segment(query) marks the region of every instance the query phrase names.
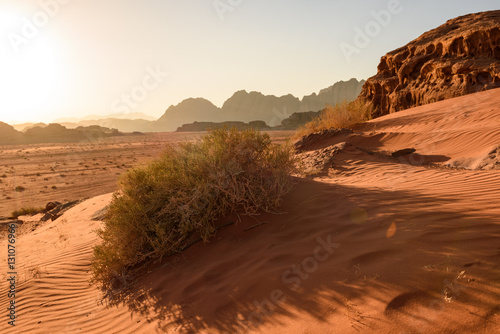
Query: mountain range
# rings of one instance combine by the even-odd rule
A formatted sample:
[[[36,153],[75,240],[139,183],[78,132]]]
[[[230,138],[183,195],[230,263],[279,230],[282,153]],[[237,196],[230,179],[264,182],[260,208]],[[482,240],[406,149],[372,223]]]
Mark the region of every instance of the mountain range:
[[[189,98],[176,105],[171,105],[159,119],[155,120],[142,113],[116,114],[105,116],[89,116],[82,118],[62,118],[55,121],[69,129],[85,126],[97,125],[103,127],[116,129],[122,132],[154,132],[173,131],[185,124],[196,122],[214,122],[237,121],[244,122],[263,121],[270,126],[280,125],[282,121],[288,118],[295,113],[321,110],[326,106],[356,99],[360,92],[365,81],[359,81],[353,78],[347,81],[340,81],[329,87],[322,90],[317,94],[313,93],[300,99],[290,94],[278,97],[273,95],[265,95],[259,92],[241,90],[236,92],[224,102],[221,109],[205,98]],[[14,128],[19,131],[25,131],[36,126],[45,126],[45,124],[37,124],[30,123],[14,125]]]
[[[174,106],[170,106],[155,124],[168,131],[172,131],[183,124],[195,122],[212,122],[235,121],[249,122],[258,120],[263,121],[270,126],[280,125],[282,121],[297,112],[317,111],[323,109],[328,105],[334,105],[342,102],[355,100],[359,94],[365,82],[364,80],[359,81],[354,78],[348,81],[341,81],[319,92],[303,97],[302,100],[290,94],[279,97],[272,95],[265,95],[259,92],[237,91],[219,108],[209,101],[202,98],[193,98],[187,99]]]

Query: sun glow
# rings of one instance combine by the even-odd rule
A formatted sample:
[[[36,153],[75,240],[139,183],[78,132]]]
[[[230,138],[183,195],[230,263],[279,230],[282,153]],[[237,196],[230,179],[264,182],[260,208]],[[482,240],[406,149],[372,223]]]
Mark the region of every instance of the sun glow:
[[[34,121],[46,118],[43,114],[50,102],[57,99],[57,92],[60,79],[60,64],[56,61],[54,44],[47,35],[41,34],[30,40],[26,45],[21,45],[18,53],[9,41],[4,41],[1,46],[2,50],[0,54],[0,90],[1,94],[0,105],[0,121],[9,122],[23,122]],[[9,32],[16,32],[18,26],[17,20],[8,15],[4,12],[0,17],[2,21],[1,33],[5,34]]]

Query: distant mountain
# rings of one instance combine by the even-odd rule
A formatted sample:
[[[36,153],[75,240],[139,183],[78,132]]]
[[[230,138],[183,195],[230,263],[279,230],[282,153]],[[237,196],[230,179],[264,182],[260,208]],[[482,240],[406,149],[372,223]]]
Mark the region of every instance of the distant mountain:
[[[3,144],[15,144],[22,143],[23,141],[23,134],[15,129],[14,127],[6,123],[2,122],[0,122],[0,143]]]
[[[323,109],[326,105],[334,105],[344,101],[354,101],[359,94],[365,81],[352,79],[348,81],[341,81],[319,92],[306,96],[301,100],[289,94],[284,96],[264,95],[259,92],[247,92],[243,90],[237,92],[223,103],[222,108],[218,108],[209,101],[203,98],[187,99],[175,106],[170,106],[153,127],[158,131],[173,131],[184,124],[198,122],[212,122],[235,121],[249,122],[258,120],[263,121],[271,126],[281,125],[281,121],[297,112],[316,111]]]
[[[44,123],[24,123],[22,124],[13,124],[12,127],[18,131],[24,132],[25,131],[30,128],[37,127],[44,127],[48,125]]]
[[[102,116],[103,115],[91,115],[80,118],[75,117],[63,118],[56,119],[53,123],[78,123],[82,121],[92,121],[108,119],[122,119],[133,120],[140,119],[144,120],[153,121],[157,119],[153,117],[139,112],[133,113],[118,113],[106,115]]]
[[[178,127],[186,123],[191,123],[197,121],[214,121],[216,122],[224,120],[222,116],[221,110],[208,100],[201,98],[189,98],[174,106],[170,106],[163,115],[155,122],[154,127],[160,131],[166,129],[162,131],[174,131]]]
[[[358,81],[354,78],[348,81],[340,81],[331,86],[320,91],[317,95],[315,93],[303,97],[302,102],[302,109],[299,111],[314,111],[323,109],[327,105],[335,105],[347,101],[352,101],[356,99],[361,91],[364,84],[365,80]]]
[[[117,130],[98,126],[80,127],[74,129],[69,129],[59,124],[55,123],[41,126],[37,126],[27,129],[24,133],[16,130],[11,126],[0,121],[0,145],[11,144],[51,143],[82,142],[97,141],[107,137],[124,135]]]
[[[235,120],[247,122],[257,120],[262,120],[272,126],[279,124],[281,120],[293,112],[301,110],[301,101],[292,95],[287,95],[279,97],[272,95],[264,95],[258,92],[254,92],[238,91],[222,105],[222,110],[225,120]]]
[[[154,126],[155,122],[147,120],[139,119],[132,120],[128,119],[121,119],[110,118],[106,119],[96,120],[91,120],[81,121],[77,123],[66,122],[58,123],[70,129],[77,128],[81,126],[87,126],[96,125],[104,127],[116,129],[122,132],[132,132],[136,131],[143,132],[152,132],[156,131]]]

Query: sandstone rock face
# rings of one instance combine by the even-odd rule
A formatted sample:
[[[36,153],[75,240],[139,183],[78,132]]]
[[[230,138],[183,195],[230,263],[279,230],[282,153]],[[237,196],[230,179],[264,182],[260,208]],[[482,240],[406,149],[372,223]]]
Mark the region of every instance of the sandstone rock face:
[[[382,57],[376,75],[367,80],[359,97],[372,102],[376,110],[374,116],[376,117],[412,107],[494,88],[500,87],[500,10],[492,11],[467,15],[450,20],[443,25],[426,33],[403,47],[393,51]]]

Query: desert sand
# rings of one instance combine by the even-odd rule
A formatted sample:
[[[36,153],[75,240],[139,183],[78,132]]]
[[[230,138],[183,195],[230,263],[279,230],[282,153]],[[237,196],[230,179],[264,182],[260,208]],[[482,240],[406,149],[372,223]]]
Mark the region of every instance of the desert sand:
[[[7,325],[7,293],[1,293],[2,319],[1,333],[375,333],[499,333],[500,326],[500,169],[482,170],[471,169],[500,142],[500,93],[497,89],[417,107],[370,121],[349,134],[332,137],[310,145],[309,151],[344,142],[349,143],[334,156],[326,171],[314,177],[296,179],[296,189],[285,198],[282,215],[265,214],[255,217],[229,217],[220,223],[234,223],[219,230],[209,243],[196,243],[181,254],[162,259],[161,263],[147,268],[144,276],[135,278],[136,288],[113,301],[105,298],[95,286],[89,285],[92,246],[99,242],[94,230],[102,223],[92,219],[110,202],[111,193],[91,198],[71,209],[58,219],[44,223],[34,230],[19,231],[17,238],[16,328]],[[394,159],[389,153],[403,148],[416,148],[416,154]],[[0,249],[7,252],[6,238],[1,238]],[[2,278],[1,290],[8,290],[7,278]]]

